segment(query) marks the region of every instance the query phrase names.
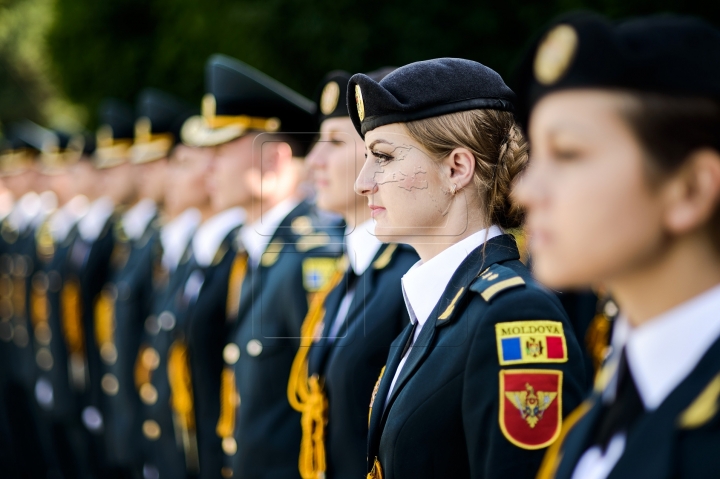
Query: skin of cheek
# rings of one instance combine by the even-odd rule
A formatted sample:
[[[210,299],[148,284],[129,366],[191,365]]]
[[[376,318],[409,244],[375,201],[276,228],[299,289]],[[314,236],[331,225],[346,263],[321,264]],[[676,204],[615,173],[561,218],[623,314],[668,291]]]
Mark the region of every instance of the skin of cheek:
[[[433,160],[416,146],[406,141],[395,144],[393,149],[384,148],[383,153],[392,153],[394,159],[388,162],[377,163],[373,157],[368,160],[373,162],[373,179],[379,188],[375,196],[378,205],[386,208],[386,212],[376,216],[376,232],[378,236],[398,238],[405,236],[418,236],[434,234],[444,225],[449,199],[443,191],[439,171]]]
[[[337,132],[333,134],[335,139],[341,139],[343,143],[339,144],[323,140],[317,145],[313,162],[313,173],[317,190],[317,203],[320,208],[344,215],[353,214],[356,206],[366,208],[364,199],[354,192],[354,186],[355,180],[364,162],[364,146],[359,136],[355,133],[351,121],[347,119],[352,132]]]
[[[548,286],[557,288],[582,287],[603,282],[631,272],[649,261],[662,246],[663,239],[660,208],[655,197],[649,189],[645,175],[642,150],[621,118],[608,105],[614,104],[606,98],[591,98],[586,103],[580,98],[570,98],[574,101],[545,105],[546,111],[539,111],[537,117],[541,137],[544,122],[567,115],[571,116],[571,122],[584,127],[588,135],[585,155],[581,160],[553,164],[543,177],[546,182],[544,189],[549,196],[547,206],[538,211],[531,210],[528,219],[532,228],[539,227],[548,239],[532,249],[535,275]],[[543,154],[543,141],[539,141],[539,154]]]

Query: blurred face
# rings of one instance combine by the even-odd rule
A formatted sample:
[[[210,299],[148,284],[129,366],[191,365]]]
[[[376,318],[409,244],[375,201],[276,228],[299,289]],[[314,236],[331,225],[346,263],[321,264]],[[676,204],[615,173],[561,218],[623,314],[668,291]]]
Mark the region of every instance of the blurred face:
[[[136,175],[136,171],[132,165],[127,162],[117,166],[99,171],[101,171],[103,194],[111,198],[116,205],[126,205],[131,203],[137,198]]]
[[[168,169],[168,184],[172,186],[166,189],[165,206],[170,215],[174,217],[190,207],[202,208],[209,204],[209,197],[206,185],[208,169],[214,153],[212,148],[195,148],[179,144],[174,151]]]
[[[532,112],[529,131],[532,150],[530,167],[515,189],[516,198],[527,208],[527,227],[535,274],[551,288],[581,287],[613,279],[649,262],[661,249],[663,241],[662,209],[656,189],[648,184],[644,154],[639,143],[620,115],[623,98],[620,94],[591,90],[578,90],[555,93],[542,99]]]
[[[457,234],[446,230],[446,217],[453,198],[448,188],[448,179],[438,165],[419,144],[407,135],[402,124],[392,124],[376,128],[366,134],[365,139],[367,157],[355,185],[356,192],[366,197],[376,223],[375,234],[383,241],[408,242],[407,238],[414,236]]]
[[[96,198],[100,189],[98,183],[100,175],[91,163],[90,161],[82,160],[75,164],[71,169],[71,176],[74,182],[74,188],[77,194],[85,195],[88,199],[92,200]]]
[[[148,163],[133,165],[137,175],[136,177],[137,181],[138,193],[140,197],[152,199],[156,203],[161,204],[165,196],[165,190],[167,186],[167,159],[163,158],[158,160],[152,161]]]
[[[356,208],[366,208],[366,200],[355,193],[354,186],[355,180],[364,163],[365,146],[363,140],[357,133],[349,117],[327,119],[321,124],[320,139],[306,158],[307,165],[311,169],[314,184],[317,192],[316,201],[320,208],[341,214],[347,219],[355,218]]]
[[[36,176],[40,176],[33,170],[29,169],[17,174],[3,177],[3,181],[6,187],[12,194],[15,199],[18,199],[27,193],[35,190]]]
[[[208,179],[208,187],[213,208],[218,211],[237,206],[247,207],[252,203],[253,192],[258,186],[253,184],[253,180],[257,181],[259,177],[253,169],[254,134],[249,134],[215,148],[215,153],[211,163],[211,169]]]
[[[69,201],[76,195],[75,182],[72,177],[71,170],[66,170],[48,177],[50,189],[55,193],[58,199],[58,204],[61,206],[65,204]]]

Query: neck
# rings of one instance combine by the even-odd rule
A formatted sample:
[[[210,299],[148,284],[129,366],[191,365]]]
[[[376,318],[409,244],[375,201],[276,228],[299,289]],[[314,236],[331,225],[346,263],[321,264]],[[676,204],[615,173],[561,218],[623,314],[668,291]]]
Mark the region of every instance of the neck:
[[[201,222],[205,222],[205,221],[213,216],[217,213],[212,207],[210,203],[209,202],[202,206],[198,206],[197,208],[200,212],[201,216]]]
[[[246,224],[250,225],[260,220],[265,213],[286,200],[293,197],[295,195],[286,195],[277,197],[260,199],[254,198],[251,204],[244,206],[246,213]]]
[[[424,263],[430,260],[451,246],[488,227],[481,216],[481,211],[470,208],[466,196],[462,194],[457,196],[450,206],[447,213],[443,218],[443,224],[426,230],[428,234],[419,234],[411,236],[405,242],[411,245],[416,251]]]
[[[708,235],[697,233],[674,241],[660,253],[649,260],[648,264],[618,278],[607,282],[607,286],[632,325],[636,327],[669,310],[687,301],[720,283],[720,257]]]

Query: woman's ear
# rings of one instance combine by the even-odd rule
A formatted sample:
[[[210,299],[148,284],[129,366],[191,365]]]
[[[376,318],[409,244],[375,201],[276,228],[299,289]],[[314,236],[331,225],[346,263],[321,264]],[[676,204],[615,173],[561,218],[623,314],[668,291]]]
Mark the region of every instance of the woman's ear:
[[[449,154],[443,162],[443,169],[447,172],[450,184],[448,187],[452,190],[458,191],[465,187],[472,182],[475,168],[475,157],[467,148],[456,148]]]
[[[664,194],[666,203],[665,224],[667,229],[674,234],[683,234],[708,224],[712,219],[713,215],[720,205],[720,155],[717,151],[710,149],[702,149],[693,153],[683,166],[666,185]]]

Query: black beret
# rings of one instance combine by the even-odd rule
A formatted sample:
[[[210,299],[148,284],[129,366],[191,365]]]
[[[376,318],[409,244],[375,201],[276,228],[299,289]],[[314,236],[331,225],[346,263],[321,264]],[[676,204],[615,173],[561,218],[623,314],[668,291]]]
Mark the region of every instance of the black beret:
[[[318,125],[328,118],[345,117],[349,116],[347,105],[347,89],[349,81],[352,75],[346,71],[336,70],[327,74],[324,78],[316,92],[315,96],[317,105],[316,111]],[[384,77],[395,69],[395,67],[385,67],[366,74],[370,78],[377,82],[381,81]]]
[[[15,175],[32,168],[38,157],[42,140],[36,133],[35,125],[29,122],[23,122],[10,125],[5,134],[0,155],[0,176],[6,176]]]
[[[347,93],[347,103],[350,116],[357,130],[362,137],[369,131],[380,126],[393,123],[414,121],[457,112],[478,109],[513,110],[514,94],[497,72],[479,63],[470,60],[451,58],[441,58],[413,63],[397,69],[378,82],[364,74],[356,74],[350,80]]]
[[[517,72],[518,112],[520,121],[525,124],[530,110],[539,99],[551,92],[565,89],[586,88],[617,89],[685,96],[700,96],[720,98],[720,30],[697,18],[667,15],[641,17],[615,23],[602,16],[586,12],[576,12],[559,18],[550,25],[527,52]]]
[[[132,108],[120,100],[109,98],[103,100],[100,105],[99,112],[100,127],[98,128],[96,137],[95,164],[99,169],[109,168],[123,164],[129,160],[129,150],[132,144],[134,135],[134,116]]]
[[[192,146],[213,146],[228,142],[240,137],[249,131],[292,132],[312,132],[316,130],[313,102],[286,86],[244,63],[238,60],[222,55],[213,55],[206,64],[206,93],[202,101],[202,117],[192,117],[184,124],[182,132],[182,141]]]
[[[173,146],[179,141],[180,131],[184,122],[196,112],[183,102],[168,93],[152,88],[146,88],[139,94],[136,108],[137,118],[135,122],[135,130],[134,143],[132,149],[132,162],[136,164],[144,163],[167,157]]]

